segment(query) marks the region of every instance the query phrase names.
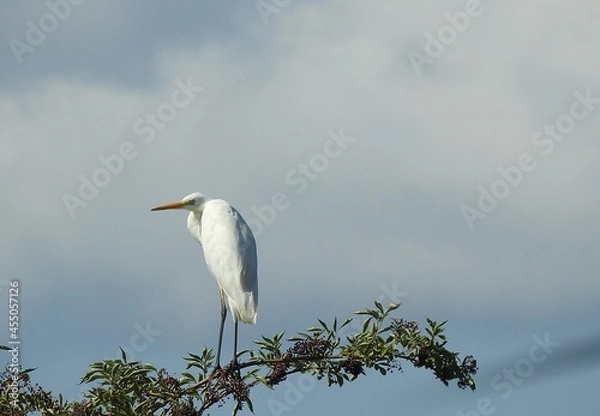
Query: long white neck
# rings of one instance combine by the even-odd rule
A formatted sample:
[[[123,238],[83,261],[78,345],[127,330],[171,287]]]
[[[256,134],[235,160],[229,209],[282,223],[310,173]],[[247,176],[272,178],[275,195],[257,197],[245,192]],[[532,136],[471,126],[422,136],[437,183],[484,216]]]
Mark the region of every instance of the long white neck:
[[[202,215],[202,211],[191,211],[187,218],[187,227],[190,233],[195,240],[201,245],[202,245],[201,237],[202,233],[201,225]]]

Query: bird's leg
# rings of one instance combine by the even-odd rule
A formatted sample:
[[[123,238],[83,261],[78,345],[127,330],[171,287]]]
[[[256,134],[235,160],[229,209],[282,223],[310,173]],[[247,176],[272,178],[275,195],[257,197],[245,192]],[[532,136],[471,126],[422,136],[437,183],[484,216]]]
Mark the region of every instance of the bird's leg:
[[[234,319],[234,351],[233,360],[234,366],[237,366],[237,356],[238,336],[238,320],[236,319]]]
[[[227,309],[224,297],[224,292],[221,288],[220,290],[221,315],[221,318],[218,343],[216,360],[217,364],[216,365],[217,368],[220,368],[220,360],[222,344],[224,326],[226,318],[227,313]]]

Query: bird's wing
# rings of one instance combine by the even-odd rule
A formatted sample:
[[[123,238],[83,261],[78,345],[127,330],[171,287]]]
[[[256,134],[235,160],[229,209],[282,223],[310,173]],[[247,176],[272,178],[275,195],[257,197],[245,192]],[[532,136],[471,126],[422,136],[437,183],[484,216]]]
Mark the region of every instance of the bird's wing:
[[[203,249],[206,262],[210,271],[226,294],[232,311],[236,317],[246,323],[256,323],[258,300],[257,259],[255,239],[249,227],[238,211],[223,200],[211,200],[206,205],[202,214],[201,227]]]

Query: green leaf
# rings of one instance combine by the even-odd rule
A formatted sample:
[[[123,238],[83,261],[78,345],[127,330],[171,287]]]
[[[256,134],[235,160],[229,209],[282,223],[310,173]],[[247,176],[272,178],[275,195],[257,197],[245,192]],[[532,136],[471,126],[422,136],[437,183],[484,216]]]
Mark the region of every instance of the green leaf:
[[[121,352],[122,361],[125,362],[127,362],[127,359],[126,354],[123,348],[119,347],[119,348]]]
[[[194,380],[195,382],[195,377],[190,373],[186,372],[182,372],[181,374],[183,378],[191,380]]]
[[[253,413],[254,413],[253,403],[252,402],[248,396],[246,399],[246,403],[248,406],[249,410]]]
[[[84,375],[80,383],[80,384],[85,383],[87,384],[97,380],[104,379],[105,379],[104,375],[100,373],[96,372],[91,372]]]
[[[200,356],[189,352],[188,353],[189,358],[188,356],[186,359],[189,360],[190,357],[195,360],[197,361],[201,361],[203,359]]]
[[[397,303],[390,303],[388,306],[387,313],[391,312],[399,308],[400,304],[401,303],[395,304]]]
[[[369,324],[370,324],[371,318],[367,318],[363,323],[361,327],[361,332],[365,333],[367,329]]]
[[[351,322],[352,322],[353,319],[351,318],[347,318],[342,324],[340,327],[340,329],[344,328],[346,326]]]

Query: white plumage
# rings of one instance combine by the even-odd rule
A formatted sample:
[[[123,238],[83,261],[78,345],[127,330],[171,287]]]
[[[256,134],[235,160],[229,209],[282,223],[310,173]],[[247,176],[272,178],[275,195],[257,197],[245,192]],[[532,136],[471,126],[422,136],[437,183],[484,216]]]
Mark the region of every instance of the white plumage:
[[[179,201],[153,208],[152,211],[175,209],[185,209],[190,211],[187,220],[187,228],[196,241],[202,245],[206,263],[210,272],[215,278],[219,286],[221,299],[221,321],[217,354],[217,365],[220,365],[220,358],[223,329],[227,310],[225,304],[225,299],[234,318],[235,327],[234,350],[234,360],[236,360],[237,345],[238,321],[255,325],[257,317],[258,295],[257,258],[255,239],[251,230],[239,212],[225,201],[220,199],[212,199],[200,193],[192,193]]]
[[[214,199],[206,202],[201,212],[195,211],[190,212],[187,222],[188,229],[192,235],[203,247],[205,260],[209,270],[225,293],[231,311],[236,319],[248,324],[256,324],[258,299],[257,260],[255,239],[249,227],[236,209],[223,200]]]

